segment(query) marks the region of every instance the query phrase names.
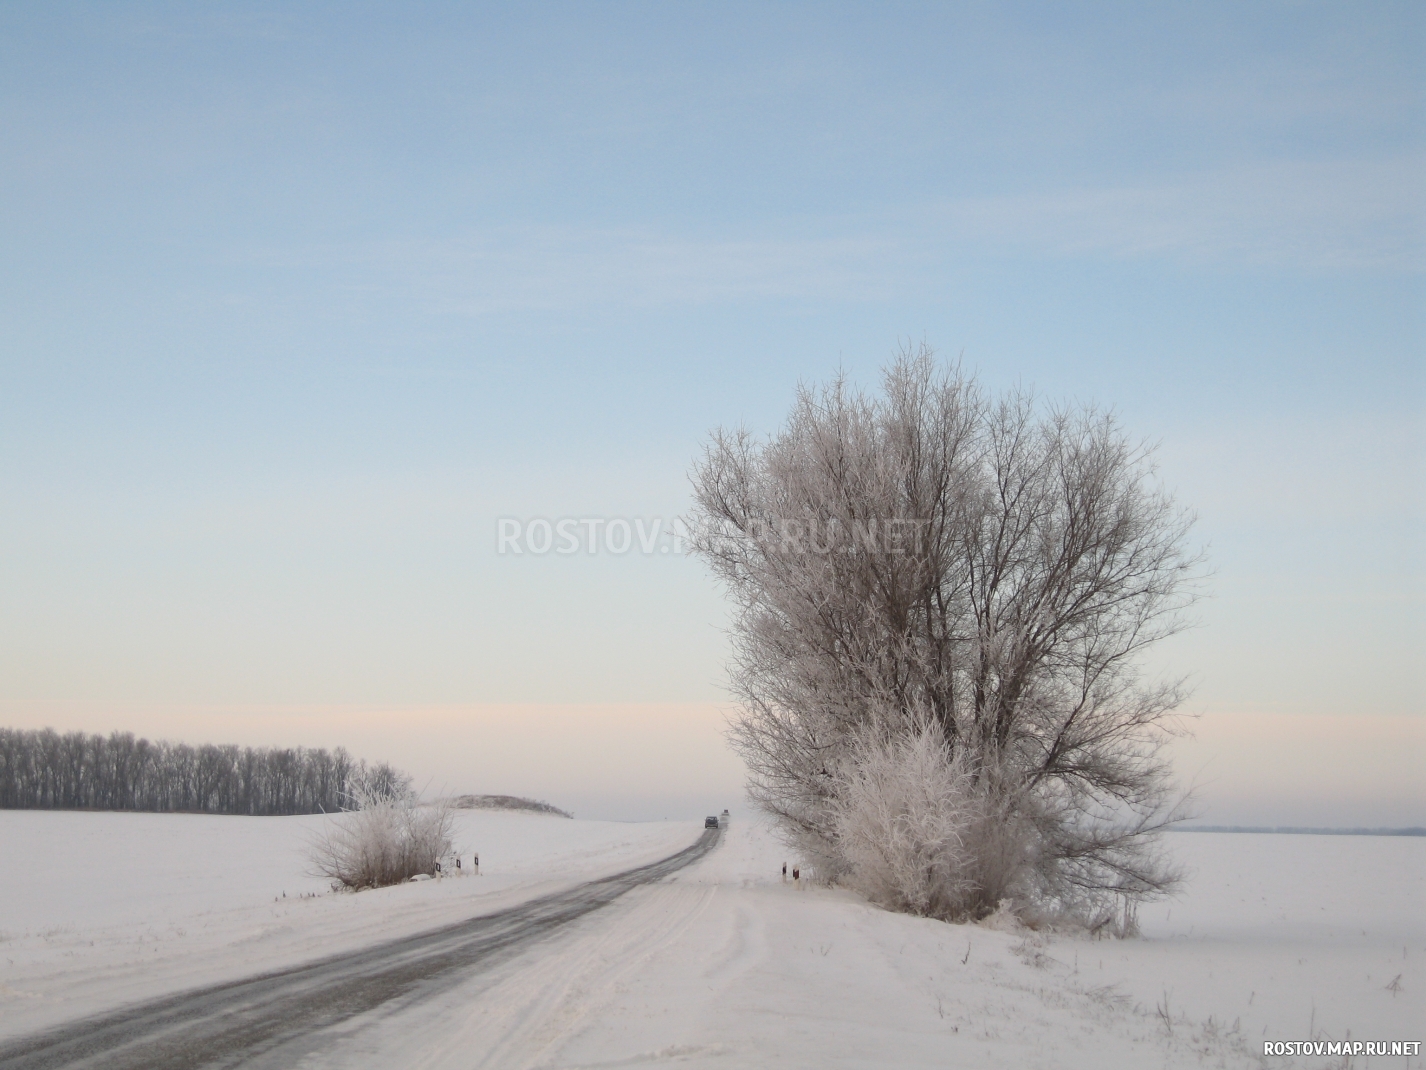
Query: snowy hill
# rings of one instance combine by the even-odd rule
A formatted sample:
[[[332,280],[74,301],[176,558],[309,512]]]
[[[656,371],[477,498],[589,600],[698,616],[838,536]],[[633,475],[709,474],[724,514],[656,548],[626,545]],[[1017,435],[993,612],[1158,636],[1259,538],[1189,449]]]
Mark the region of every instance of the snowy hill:
[[[547,814],[572,819],[572,814],[549,803],[516,796],[502,795],[477,795],[467,794],[450,799],[451,805],[459,809],[476,809],[522,811]]]

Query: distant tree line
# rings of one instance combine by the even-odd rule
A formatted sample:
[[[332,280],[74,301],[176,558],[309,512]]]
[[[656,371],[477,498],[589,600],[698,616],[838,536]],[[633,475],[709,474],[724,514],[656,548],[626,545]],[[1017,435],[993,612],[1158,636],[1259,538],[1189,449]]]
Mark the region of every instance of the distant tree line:
[[[161,740],[154,742],[120,731],[108,735],[0,728],[0,809],[90,809],[254,815],[286,815],[334,811],[351,807],[354,796],[399,797],[409,794],[411,778],[385,763],[373,765],[352,758],[345,749],[259,748],[207,744],[198,746]]]

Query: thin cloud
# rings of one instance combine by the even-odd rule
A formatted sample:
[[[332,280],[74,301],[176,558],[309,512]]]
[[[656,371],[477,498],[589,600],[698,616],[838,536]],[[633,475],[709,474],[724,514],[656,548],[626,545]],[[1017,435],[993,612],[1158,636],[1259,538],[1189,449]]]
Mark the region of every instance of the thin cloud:
[[[1426,169],[1417,157],[1391,161],[1269,165],[1199,174],[1159,183],[958,199],[888,214],[785,221],[721,236],[638,228],[506,224],[443,239],[405,239],[260,252],[252,260],[300,272],[315,269],[357,303],[395,301],[439,315],[470,317],[521,311],[554,311],[607,306],[647,308],[765,300],[820,301],[877,301],[944,286],[946,271],[989,259],[1165,261],[1220,267],[1259,266],[1286,271],[1417,271],[1426,265],[1419,188]]]
[[[877,278],[877,267],[895,255],[895,236],[838,236],[812,239],[747,237],[723,239],[689,238],[639,231],[541,231],[447,250],[447,265],[431,275],[453,311],[487,312],[512,303],[529,309],[614,303],[638,307],[714,303],[735,300],[820,298],[833,295],[872,298],[884,295],[885,284]]]
[[[1387,161],[1274,164],[1188,176],[1170,182],[952,201],[936,213],[944,231],[968,240],[1004,242],[1020,253],[1036,252],[1059,257],[1104,256],[1123,259],[1167,257],[1201,263],[1262,265],[1325,270],[1418,270],[1424,265],[1421,191],[1426,170],[1420,157]]]

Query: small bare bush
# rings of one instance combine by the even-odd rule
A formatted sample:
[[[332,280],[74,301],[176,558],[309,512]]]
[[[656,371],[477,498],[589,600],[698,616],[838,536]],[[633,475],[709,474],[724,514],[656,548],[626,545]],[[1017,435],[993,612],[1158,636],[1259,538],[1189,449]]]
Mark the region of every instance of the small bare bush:
[[[451,852],[454,808],[447,801],[422,806],[409,791],[399,794],[377,793],[361,788],[350,798],[351,808],[332,818],[311,845],[311,857],[317,874],[331,879],[337,885],[354,890],[397,884],[419,874],[435,875],[437,863]]]

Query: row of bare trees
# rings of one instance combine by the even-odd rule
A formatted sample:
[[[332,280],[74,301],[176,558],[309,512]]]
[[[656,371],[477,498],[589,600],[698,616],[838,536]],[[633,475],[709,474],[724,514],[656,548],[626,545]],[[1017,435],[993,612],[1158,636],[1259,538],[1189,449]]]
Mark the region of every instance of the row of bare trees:
[[[1186,544],[1192,518],[1156,485],[1150,451],[1124,433],[1111,415],[1090,406],[1045,406],[1024,390],[994,394],[955,367],[944,367],[924,348],[903,354],[887,369],[880,396],[860,393],[839,378],[823,389],[803,388],[785,427],[765,440],[742,430],[718,431],[694,474],[698,550],[736,603],[731,689],[742,707],[731,736],[751,771],[750,794],[825,877],[846,882],[892,907],[944,917],[984,916],[1004,899],[1092,916],[1119,902],[1156,897],[1173,887],[1177,874],[1158,852],[1159,834],[1181,815],[1163,745],[1176,728],[1171,713],[1184,696],[1176,682],[1148,679],[1139,668],[1144,650],[1183,627],[1201,562]]]
[[[282,815],[337,811],[361,792],[377,797],[406,795],[411,779],[385,763],[373,765],[352,758],[344,749],[258,748],[208,744],[198,746],[161,740],[154,742],[120,731],[108,735],[0,728],[0,809],[91,809],[255,815]]]

